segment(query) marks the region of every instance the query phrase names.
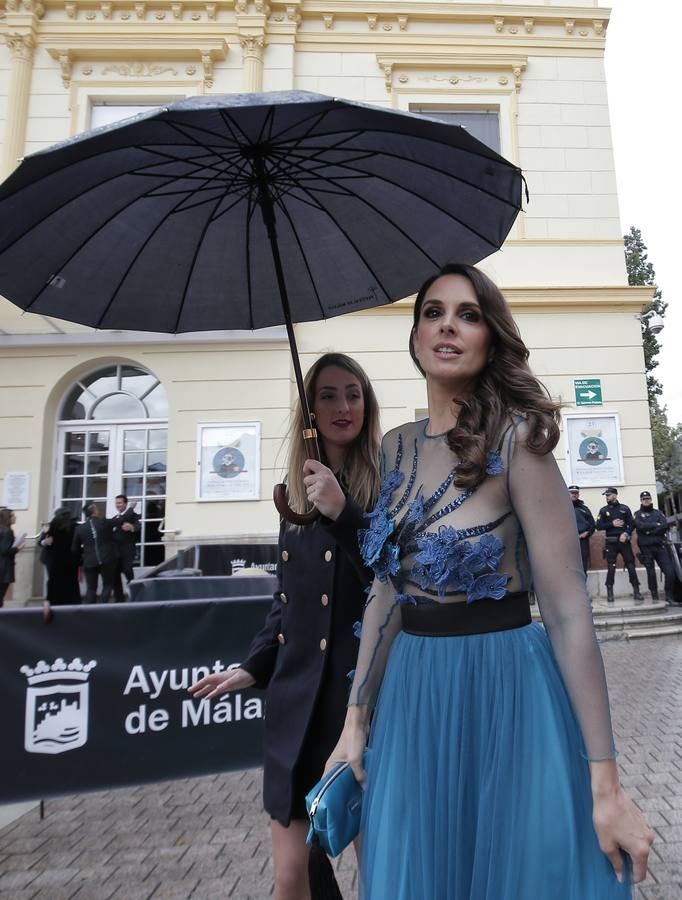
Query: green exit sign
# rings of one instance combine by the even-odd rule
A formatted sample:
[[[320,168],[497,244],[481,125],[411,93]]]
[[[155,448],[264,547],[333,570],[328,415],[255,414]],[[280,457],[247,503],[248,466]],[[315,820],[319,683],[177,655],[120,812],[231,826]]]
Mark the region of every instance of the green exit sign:
[[[603,401],[602,396],[602,388],[600,379],[574,379],[575,399],[576,406],[597,406],[602,405]]]

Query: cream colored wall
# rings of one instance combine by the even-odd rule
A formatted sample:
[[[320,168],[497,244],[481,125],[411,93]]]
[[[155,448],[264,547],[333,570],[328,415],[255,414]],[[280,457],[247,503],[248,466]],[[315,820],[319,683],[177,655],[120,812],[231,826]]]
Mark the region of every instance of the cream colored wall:
[[[140,20],[131,2],[115,2],[109,20],[100,6],[76,1],[72,20],[62,4],[46,0],[43,14],[32,0],[25,0],[26,18],[20,28],[36,33],[23,153],[33,152],[88,126],[88,105],[94,100],[159,102],[188,94],[237,92],[259,82],[264,90],[305,89],[404,110],[415,104],[500,106],[502,151],[524,169],[532,198],[502,250],[481,265],[509,294],[539,377],[573,409],[573,378],[601,377],[605,410],[620,414],[626,482],[622,499],[635,506],[640,488],[654,485],[640,330],[635,314],[646,300],[644,293],[628,290],[618,212],[603,66],[605,12],[590,0],[565,5],[560,2],[400,4],[400,10],[376,3],[361,15],[356,4],[330,0],[327,12],[272,0],[267,19],[262,2],[217,3],[211,19],[207,3],[184,2],[177,20],[170,4],[147,5]],[[5,471],[28,470],[33,474],[31,508],[18,514],[18,528],[32,532],[51,509],[57,406],[75,375],[114,359],[149,367],[166,385],[170,404],[167,527],[182,530],[177,543],[236,535],[273,535],[277,519],[269,497],[284,460],[281,448],[295,390],[284,344],[154,343],[74,345],[59,330],[83,336],[88,330],[24,314],[0,299],[0,336],[37,334],[52,345],[2,347],[0,378],[0,484]],[[405,350],[411,314],[408,306],[298,327],[304,369],[325,349],[343,350],[355,356],[370,374],[380,399],[384,429],[396,426],[426,405],[425,387]],[[198,503],[195,498],[196,424],[234,420],[262,421],[262,500],[254,503]],[[12,55],[5,43],[0,44],[0,140],[4,140]],[[17,598],[31,594],[35,567],[31,551],[20,554]],[[598,490],[583,492],[594,511],[602,504]],[[266,46],[253,54],[247,40],[261,35]],[[563,439],[555,453],[564,467]],[[10,16],[0,30],[10,31]]]

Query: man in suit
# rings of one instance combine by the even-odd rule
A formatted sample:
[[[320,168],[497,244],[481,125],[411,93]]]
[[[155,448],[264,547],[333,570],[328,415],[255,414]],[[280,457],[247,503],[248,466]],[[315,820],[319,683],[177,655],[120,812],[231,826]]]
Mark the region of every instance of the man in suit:
[[[112,524],[113,538],[117,552],[116,569],[113,583],[115,602],[123,602],[124,598],[122,575],[124,575],[128,583],[134,578],[133,567],[136,545],[141,528],[140,523],[140,516],[134,512],[135,501],[129,505],[127,496],[123,494],[118,494],[115,499],[116,515],[110,520]]]
[[[102,577],[102,591],[100,602],[105,603],[109,602],[116,568],[116,549],[113,539],[111,521],[103,518],[96,503],[89,501],[82,508],[86,517],[85,521],[77,526],[74,532],[72,544],[72,552],[81,556],[86,582],[86,594],[85,603],[97,603],[98,577]]]

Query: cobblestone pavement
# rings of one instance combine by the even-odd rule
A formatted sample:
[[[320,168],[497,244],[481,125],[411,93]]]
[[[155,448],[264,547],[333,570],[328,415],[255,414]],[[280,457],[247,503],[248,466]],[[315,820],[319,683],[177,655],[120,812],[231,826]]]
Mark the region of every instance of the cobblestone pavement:
[[[0,897],[15,900],[144,900],[235,898],[239,900],[262,900],[272,895],[268,824],[260,803],[260,771],[248,771],[46,801],[43,821],[35,809],[0,831]],[[648,881],[636,892],[639,900],[682,900],[682,640],[673,637],[631,642],[608,642],[603,648],[608,674],[623,781],[640,807],[646,811],[656,835]],[[352,850],[338,860],[339,880],[346,900],[355,897],[356,872]],[[546,900],[550,898],[518,898],[522,900]]]

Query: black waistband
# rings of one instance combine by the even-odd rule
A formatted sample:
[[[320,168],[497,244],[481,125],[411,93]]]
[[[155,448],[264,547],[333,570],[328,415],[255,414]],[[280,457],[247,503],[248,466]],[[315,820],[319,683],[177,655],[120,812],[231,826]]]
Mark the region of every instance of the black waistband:
[[[477,634],[507,630],[525,626],[531,623],[531,617],[528,591],[508,594],[501,600],[486,598],[469,603],[463,602],[433,603],[413,605],[406,603],[401,605],[402,629],[409,634],[424,636],[448,636]]]

